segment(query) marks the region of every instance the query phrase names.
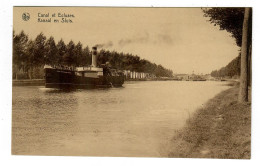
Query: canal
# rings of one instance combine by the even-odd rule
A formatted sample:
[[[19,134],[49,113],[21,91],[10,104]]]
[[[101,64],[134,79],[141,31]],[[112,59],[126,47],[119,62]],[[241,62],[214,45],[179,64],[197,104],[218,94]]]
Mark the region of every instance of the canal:
[[[229,88],[222,82],[204,81],[200,82],[184,81],[137,81],[135,82],[125,82],[124,87],[119,88],[65,91],[51,89],[47,89],[42,86],[17,86],[13,87],[12,112],[12,153],[24,155],[63,155],[96,156],[127,156],[150,157],[167,157],[169,150],[169,143],[176,130],[180,129],[197,108],[202,107],[211,98],[220,92]]]

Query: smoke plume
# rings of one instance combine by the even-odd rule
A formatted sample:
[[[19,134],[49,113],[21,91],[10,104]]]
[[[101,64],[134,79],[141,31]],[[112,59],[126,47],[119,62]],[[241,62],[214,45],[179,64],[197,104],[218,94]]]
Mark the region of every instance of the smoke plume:
[[[99,48],[97,49],[104,48],[108,48],[113,46],[113,42],[112,41],[108,41],[110,42],[100,44],[96,44],[95,47]]]
[[[123,47],[130,44],[139,43],[146,43],[157,44],[161,44],[172,45],[173,41],[172,37],[169,34],[165,33],[155,34],[152,36],[151,36],[147,33],[146,32],[144,36],[142,36],[136,37],[124,39],[119,40],[118,43],[119,46]]]
[[[122,47],[129,44],[136,43],[144,43],[149,41],[149,34],[147,33],[145,33],[145,36],[142,36],[133,38],[123,39],[119,40],[118,45]]]

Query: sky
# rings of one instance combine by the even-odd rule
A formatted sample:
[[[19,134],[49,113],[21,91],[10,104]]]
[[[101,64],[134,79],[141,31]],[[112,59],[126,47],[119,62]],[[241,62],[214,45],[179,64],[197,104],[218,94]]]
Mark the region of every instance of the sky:
[[[157,64],[160,64],[176,73],[185,73],[190,74],[193,72],[207,74],[226,65],[233,59],[238,56],[239,50],[235,43],[235,39],[231,37],[231,34],[225,31],[220,31],[218,26],[215,26],[206,20],[210,19],[203,17],[203,11],[199,8],[116,8],[86,7],[14,7],[13,12],[13,28],[15,33],[19,33],[23,30],[30,38],[34,39],[41,32],[48,38],[52,35],[57,43],[62,38],[66,44],[72,39],[76,44],[80,41],[83,45],[91,47],[97,44],[102,45],[104,49],[108,50],[133,54]],[[30,19],[25,22],[22,18],[23,13],[29,13]],[[72,15],[75,17],[58,17],[58,14]],[[62,18],[70,19],[73,22],[62,23]],[[51,18],[51,22],[39,22],[39,19],[48,19]],[[49,13],[49,17],[42,17],[43,15]],[[54,19],[59,20],[59,22],[54,22]],[[55,17],[51,16],[55,13]]]

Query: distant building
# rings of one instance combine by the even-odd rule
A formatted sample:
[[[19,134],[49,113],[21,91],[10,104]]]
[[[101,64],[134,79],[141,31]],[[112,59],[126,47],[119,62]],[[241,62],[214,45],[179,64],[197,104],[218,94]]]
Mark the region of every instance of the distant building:
[[[155,75],[153,74],[141,72],[132,71],[128,70],[124,70],[123,72],[125,77],[125,79],[129,80],[130,79],[142,79],[151,78],[155,78]]]

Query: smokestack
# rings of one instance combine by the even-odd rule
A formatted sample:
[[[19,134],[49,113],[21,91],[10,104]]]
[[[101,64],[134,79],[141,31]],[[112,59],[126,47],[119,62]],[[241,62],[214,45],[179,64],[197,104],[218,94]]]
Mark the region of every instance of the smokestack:
[[[92,67],[97,67],[97,47],[92,47]]]

